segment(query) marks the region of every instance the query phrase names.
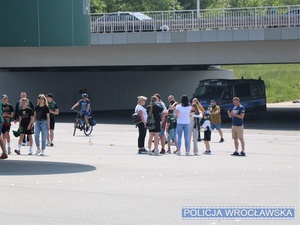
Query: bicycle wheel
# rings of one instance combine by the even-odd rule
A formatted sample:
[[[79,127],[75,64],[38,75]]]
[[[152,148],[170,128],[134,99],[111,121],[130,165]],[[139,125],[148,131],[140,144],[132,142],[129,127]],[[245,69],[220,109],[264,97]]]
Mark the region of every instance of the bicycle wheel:
[[[89,128],[90,129],[86,130],[86,125],[84,125],[84,127],[83,131],[86,136],[88,136],[92,133],[93,129],[93,126],[89,126]]]
[[[77,127],[78,129],[80,124],[78,123],[80,123],[79,119],[75,119],[74,126],[73,136],[75,136],[76,131]]]

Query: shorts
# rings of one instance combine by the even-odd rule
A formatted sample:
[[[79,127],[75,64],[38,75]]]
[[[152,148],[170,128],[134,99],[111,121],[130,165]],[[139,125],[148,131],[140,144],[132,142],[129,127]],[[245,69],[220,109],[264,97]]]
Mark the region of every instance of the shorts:
[[[217,123],[219,124],[215,124],[211,123],[211,130],[215,130],[213,129],[220,130],[221,128],[221,124]]]
[[[232,130],[231,128],[232,134],[232,139],[243,139],[243,132],[244,126],[242,125],[243,126],[238,126],[232,125]]]
[[[204,132],[204,139],[202,140],[207,141],[211,141],[211,130],[207,130],[205,131]]]
[[[177,133],[175,128],[171,129],[170,128],[167,138],[168,143],[170,140],[175,141],[177,140]]]
[[[165,128],[161,127],[160,129],[160,133],[159,136],[164,136],[165,134]]]
[[[19,133],[24,134],[25,134],[29,135],[34,134],[34,126],[31,126],[33,127],[29,130],[27,130],[27,125],[25,129],[22,127],[22,132]]]
[[[55,117],[51,117],[50,115],[50,129],[54,130],[55,124]]]
[[[161,132],[161,128],[160,123],[155,122],[154,127],[155,125],[155,128],[151,130],[148,131],[150,132],[160,133]]]
[[[82,116],[85,116],[90,117],[91,113],[92,112],[81,112]]]
[[[6,134],[5,133],[10,131],[10,127],[12,126],[7,126],[2,123],[2,134]]]

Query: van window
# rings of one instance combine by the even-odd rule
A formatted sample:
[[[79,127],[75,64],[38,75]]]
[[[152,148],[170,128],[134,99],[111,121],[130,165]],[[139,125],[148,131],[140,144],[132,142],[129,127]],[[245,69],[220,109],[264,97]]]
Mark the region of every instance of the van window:
[[[263,95],[264,93],[264,88],[262,82],[251,82],[251,94],[252,96]]]
[[[250,96],[251,92],[250,91],[250,85],[249,83],[246,83],[242,84],[237,84],[235,87],[235,96],[244,97]]]
[[[224,92],[222,99],[232,99],[233,98],[232,87],[233,86],[227,86]]]

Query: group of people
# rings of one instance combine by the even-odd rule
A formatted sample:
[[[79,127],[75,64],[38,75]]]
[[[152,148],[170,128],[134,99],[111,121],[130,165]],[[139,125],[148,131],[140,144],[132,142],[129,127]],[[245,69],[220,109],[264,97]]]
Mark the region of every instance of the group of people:
[[[5,94],[2,95],[0,109],[0,129],[3,133],[0,137],[0,143],[2,152],[0,159],[6,159],[11,152],[10,135],[10,130],[12,122],[19,123],[18,131],[14,131],[15,136],[19,136],[18,145],[14,152],[19,155],[21,154],[21,146],[29,145],[29,155],[33,155],[33,139],[32,135],[34,134],[36,149],[35,155],[43,155],[47,145],[48,146],[53,146],[55,120],[55,116],[59,114],[59,110],[57,105],[53,98],[53,94],[49,93],[47,95],[39,94],[37,98],[37,102],[36,107],[27,97],[26,92],[21,92],[20,99],[16,104],[15,109],[8,101],[8,96]]]
[[[199,155],[198,144],[199,141],[203,141],[205,145],[205,150],[203,154],[209,155],[212,153],[210,148],[211,130],[216,129],[220,136],[220,143],[224,142],[223,133],[221,129],[221,110],[215,100],[211,100],[211,104],[209,108],[205,110],[197,98],[192,99],[191,103],[186,95],[183,95],[179,104],[171,94],[168,98],[169,104],[168,109],[162,100],[160,94],[154,94],[151,98],[150,103],[146,108],[147,97],[143,96],[138,96],[135,111],[141,119],[139,123],[136,124],[139,132],[138,139],[138,154],[160,155],[161,154],[171,153],[171,144],[175,145],[176,149],[173,153],[181,156],[182,138],[184,136],[185,155],[191,155],[191,148],[193,148],[193,155]],[[227,111],[228,117],[232,119],[232,137],[234,141],[235,150],[231,155],[238,156],[245,156],[245,144],[243,136],[243,120],[245,113],[245,108],[240,103],[240,99],[236,96],[233,100],[234,108]],[[147,150],[145,147],[145,140],[148,128],[149,132],[149,138],[147,144]],[[149,126],[150,119],[155,121],[153,126]],[[204,136],[202,139],[200,130],[204,130]],[[240,141],[242,149],[239,153],[239,141]],[[161,151],[158,147],[160,141],[161,147]],[[154,149],[151,148],[153,142],[154,144]],[[167,143],[167,151],[164,149]]]

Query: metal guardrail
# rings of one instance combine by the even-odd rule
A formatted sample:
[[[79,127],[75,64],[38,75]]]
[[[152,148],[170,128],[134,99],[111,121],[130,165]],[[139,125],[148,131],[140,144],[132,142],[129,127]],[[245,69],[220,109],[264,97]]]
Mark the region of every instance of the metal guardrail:
[[[134,13],[123,12],[119,12],[112,14],[107,13],[101,14],[91,14],[91,32],[96,33],[125,32],[170,31],[184,31],[203,30],[226,29],[239,29],[258,28],[281,27],[289,27],[300,26],[300,5],[290,5],[292,6],[270,7],[233,8],[215,9],[210,9],[200,10],[199,17],[197,17],[197,10],[171,11],[160,11],[142,12],[142,16],[139,14],[139,19],[135,18]]]

